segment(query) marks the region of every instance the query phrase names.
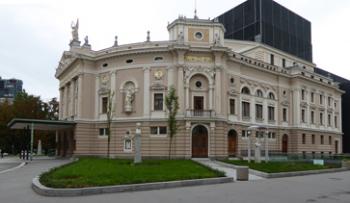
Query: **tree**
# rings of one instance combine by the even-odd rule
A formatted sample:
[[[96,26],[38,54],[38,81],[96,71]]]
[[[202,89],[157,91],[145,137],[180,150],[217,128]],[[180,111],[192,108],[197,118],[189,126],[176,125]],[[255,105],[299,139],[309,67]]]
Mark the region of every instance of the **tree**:
[[[172,144],[173,138],[177,131],[177,123],[176,118],[177,112],[179,108],[178,100],[178,96],[176,96],[176,91],[174,87],[172,85],[169,89],[168,95],[165,98],[165,104],[168,111],[168,118],[167,123],[168,121],[169,140],[169,160],[171,156]]]
[[[107,113],[107,132],[108,139],[107,154],[107,158],[110,158],[110,144],[111,124],[113,116],[113,103],[114,91],[109,90],[108,93],[108,94]]]

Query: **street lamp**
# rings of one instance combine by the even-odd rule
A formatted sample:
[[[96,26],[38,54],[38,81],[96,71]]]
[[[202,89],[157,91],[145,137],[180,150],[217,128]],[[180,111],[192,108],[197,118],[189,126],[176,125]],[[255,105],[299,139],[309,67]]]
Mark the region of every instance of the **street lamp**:
[[[141,123],[137,123],[136,125],[135,138],[134,136],[135,148],[135,153],[134,162],[135,164],[140,163],[142,162],[141,151],[141,127],[140,129]]]

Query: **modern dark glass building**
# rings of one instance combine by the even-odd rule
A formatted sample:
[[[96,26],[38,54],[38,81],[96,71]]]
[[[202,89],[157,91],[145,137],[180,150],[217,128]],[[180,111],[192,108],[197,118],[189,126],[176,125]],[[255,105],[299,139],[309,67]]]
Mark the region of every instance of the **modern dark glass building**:
[[[21,80],[15,79],[2,79],[0,76],[0,101],[6,99],[13,100],[17,93],[22,91],[23,82]]]
[[[248,0],[243,3],[226,12],[218,17],[219,22],[223,23],[226,29],[225,38],[230,39],[244,40],[260,42],[281,50],[308,61],[312,62],[311,24],[310,21],[307,20],[272,0]]]

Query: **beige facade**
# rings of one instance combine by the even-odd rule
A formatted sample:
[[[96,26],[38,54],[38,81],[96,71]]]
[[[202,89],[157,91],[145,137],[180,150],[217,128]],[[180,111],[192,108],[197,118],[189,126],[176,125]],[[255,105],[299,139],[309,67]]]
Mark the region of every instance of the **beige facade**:
[[[247,139],[246,134],[248,126],[257,125],[267,127],[269,132],[268,141],[270,150],[274,152],[299,153],[320,153],[327,154],[341,153],[342,132],[341,121],[341,96],[342,92],[332,80],[314,73],[315,64],[303,60],[262,44],[256,43],[224,39],[224,26],[216,21],[180,18],[168,25],[170,40],[166,41],[147,41],[140,43],[115,46],[98,51],[92,51],[87,41],[82,47],[72,39],[70,50],[63,53],[56,75],[60,82],[60,119],[74,120],[77,124],[74,131],[73,140],[74,147],[69,148],[74,155],[105,155],[107,151],[107,123],[106,108],[108,91],[115,92],[112,100],[113,112],[113,120],[111,130],[111,155],[119,157],[132,157],[134,152],[133,138],[137,123],[141,123],[142,136],[142,155],[146,157],[162,157],[168,155],[169,139],[167,127],[167,115],[164,99],[170,86],[174,86],[179,98],[178,124],[179,128],[174,138],[172,155],[176,157],[226,157],[230,155],[244,155],[247,150]],[[252,143],[257,138],[254,133]]]

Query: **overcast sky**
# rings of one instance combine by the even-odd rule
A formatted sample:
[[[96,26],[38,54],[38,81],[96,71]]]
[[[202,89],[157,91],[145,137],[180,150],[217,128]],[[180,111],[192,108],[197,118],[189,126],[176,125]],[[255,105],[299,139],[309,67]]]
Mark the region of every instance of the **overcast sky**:
[[[118,34],[119,44],[122,44],[145,41],[147,29],[151,31],[151,40],[168,40],[168,33],[166,27],[168,22],[175,20],[181,14],[193,18],[194,0],[101,0],[97,1],[77,0],[62,0],[58,1],[42,0],[0,0],[0,76],[4,78],[17,78],[23,80],[25,90],[31,94],[40,96],[46,100],[53,97],[58,97],[58,82],[54,75],[60,58],[64,50],[68,50],[68,44],[71,38],[71,22],[79,17],[80,25],[79,34],[82,42],[85,35],[89,35],[89,41],[94,50],[110,47],[114,41],[114,36]],[[350,80],[350,68],[347,60],[349,56],[347,48],[350,44],[350,0],[275,0],[279,3],[312,22],[313,59],[317,66],[339,75]],[[198,17],[206,19],[213,18],[245,1],[243,0],[197,0]]]

